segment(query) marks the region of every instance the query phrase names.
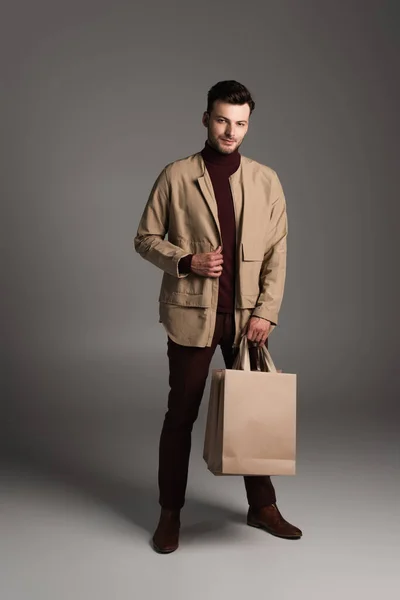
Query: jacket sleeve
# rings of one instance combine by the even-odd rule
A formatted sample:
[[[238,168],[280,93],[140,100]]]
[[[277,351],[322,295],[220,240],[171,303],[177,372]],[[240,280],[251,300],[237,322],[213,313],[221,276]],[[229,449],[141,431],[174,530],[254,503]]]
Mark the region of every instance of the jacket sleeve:
[[[183,250],[165,239],[169,226],[170,192],[169,183],[167,177],[166,166],[157,178],[151,191],[138,227],[137,233],[134,239],[134,248],[142,257],[167,273],[178,278],[188,277],[188,273],[181,273],[178,266],[180,259],[189,254]]]
[[[276,173],[274,173],[271,188],[272,200],[268,240],[269,238],[269,246],[264,256],[260,274],[260,292],[256,306],[251,315],[256,316],[269,320],[274,325],[278,325],[278,316],[283,297],[286,274],[287,242],[288,227],[285,196],[280,182]]]

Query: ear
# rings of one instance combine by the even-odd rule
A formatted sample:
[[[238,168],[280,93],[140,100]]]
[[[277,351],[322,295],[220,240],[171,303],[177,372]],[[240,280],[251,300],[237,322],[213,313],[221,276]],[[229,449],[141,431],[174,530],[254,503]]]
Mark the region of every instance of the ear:
[[[202,122],[205,127],[208,127],[209,121],[209,115],[206,111],[203,113]]]

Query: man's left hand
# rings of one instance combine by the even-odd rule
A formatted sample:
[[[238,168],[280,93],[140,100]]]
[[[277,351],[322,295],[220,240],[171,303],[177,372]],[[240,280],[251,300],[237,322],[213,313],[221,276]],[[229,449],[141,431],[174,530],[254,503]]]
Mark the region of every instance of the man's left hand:
[[[250,317],[246,333],[248,341],[255,342],[260,347],[264,346],[270,331],[271,326],[271,322],[265,319],[258,317]]]

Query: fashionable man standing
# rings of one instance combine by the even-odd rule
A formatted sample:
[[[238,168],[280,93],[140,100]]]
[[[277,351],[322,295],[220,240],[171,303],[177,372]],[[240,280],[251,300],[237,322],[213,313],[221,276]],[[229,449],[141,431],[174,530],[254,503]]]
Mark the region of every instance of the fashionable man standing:
[[[217,345],[221,347],[226,368],[231,368],[243,333],[255,345],[265,345],[268,336],[277,324],[285,284],[287,222],[285,198],[277,174],[270,168],[241,155],[238,150],[248,130],[250,116],[256,106],[247,88],[236,81],[221,81],[208,91],[208,103],[202,121],[209,134],[203,150],[166,166],[156,180],[143,213],[134,242],[135,250],[144,258],[164,271],[159,300],[159,315],[168,335],[169,381],[170,387],[168,406],[160,438],[158,479],[161,510],[160,519],[152,541],[155,551],[166,553],[176,550],[179,544],[180,512],[184,505],[193,425],[197,417],[211,361]],[[301,537],[302,532],[283,518],[276,505],[275,491],[269,476],[244,476],[248,505],[247,523],[281,537],[295,539]]]

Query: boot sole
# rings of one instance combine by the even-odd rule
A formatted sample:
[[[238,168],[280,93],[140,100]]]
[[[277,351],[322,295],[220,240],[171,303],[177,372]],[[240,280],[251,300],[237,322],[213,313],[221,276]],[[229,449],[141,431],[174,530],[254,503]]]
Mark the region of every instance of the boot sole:
[[[152,540],[152,546],[155,551],[160,554],[168,554],[173,552],[177,550],[179,546],[180,545],[176,545],[178,546],[166,549],[159,548]]]
[[[292,539],[290,540],[300,539],[302,536],[302,534],[298,535],[282,535],[277,533],[273,530],[264,525],[257,524],[247,521],[248,526],[260,529],[276,537],[278,537],[284,539]]]

